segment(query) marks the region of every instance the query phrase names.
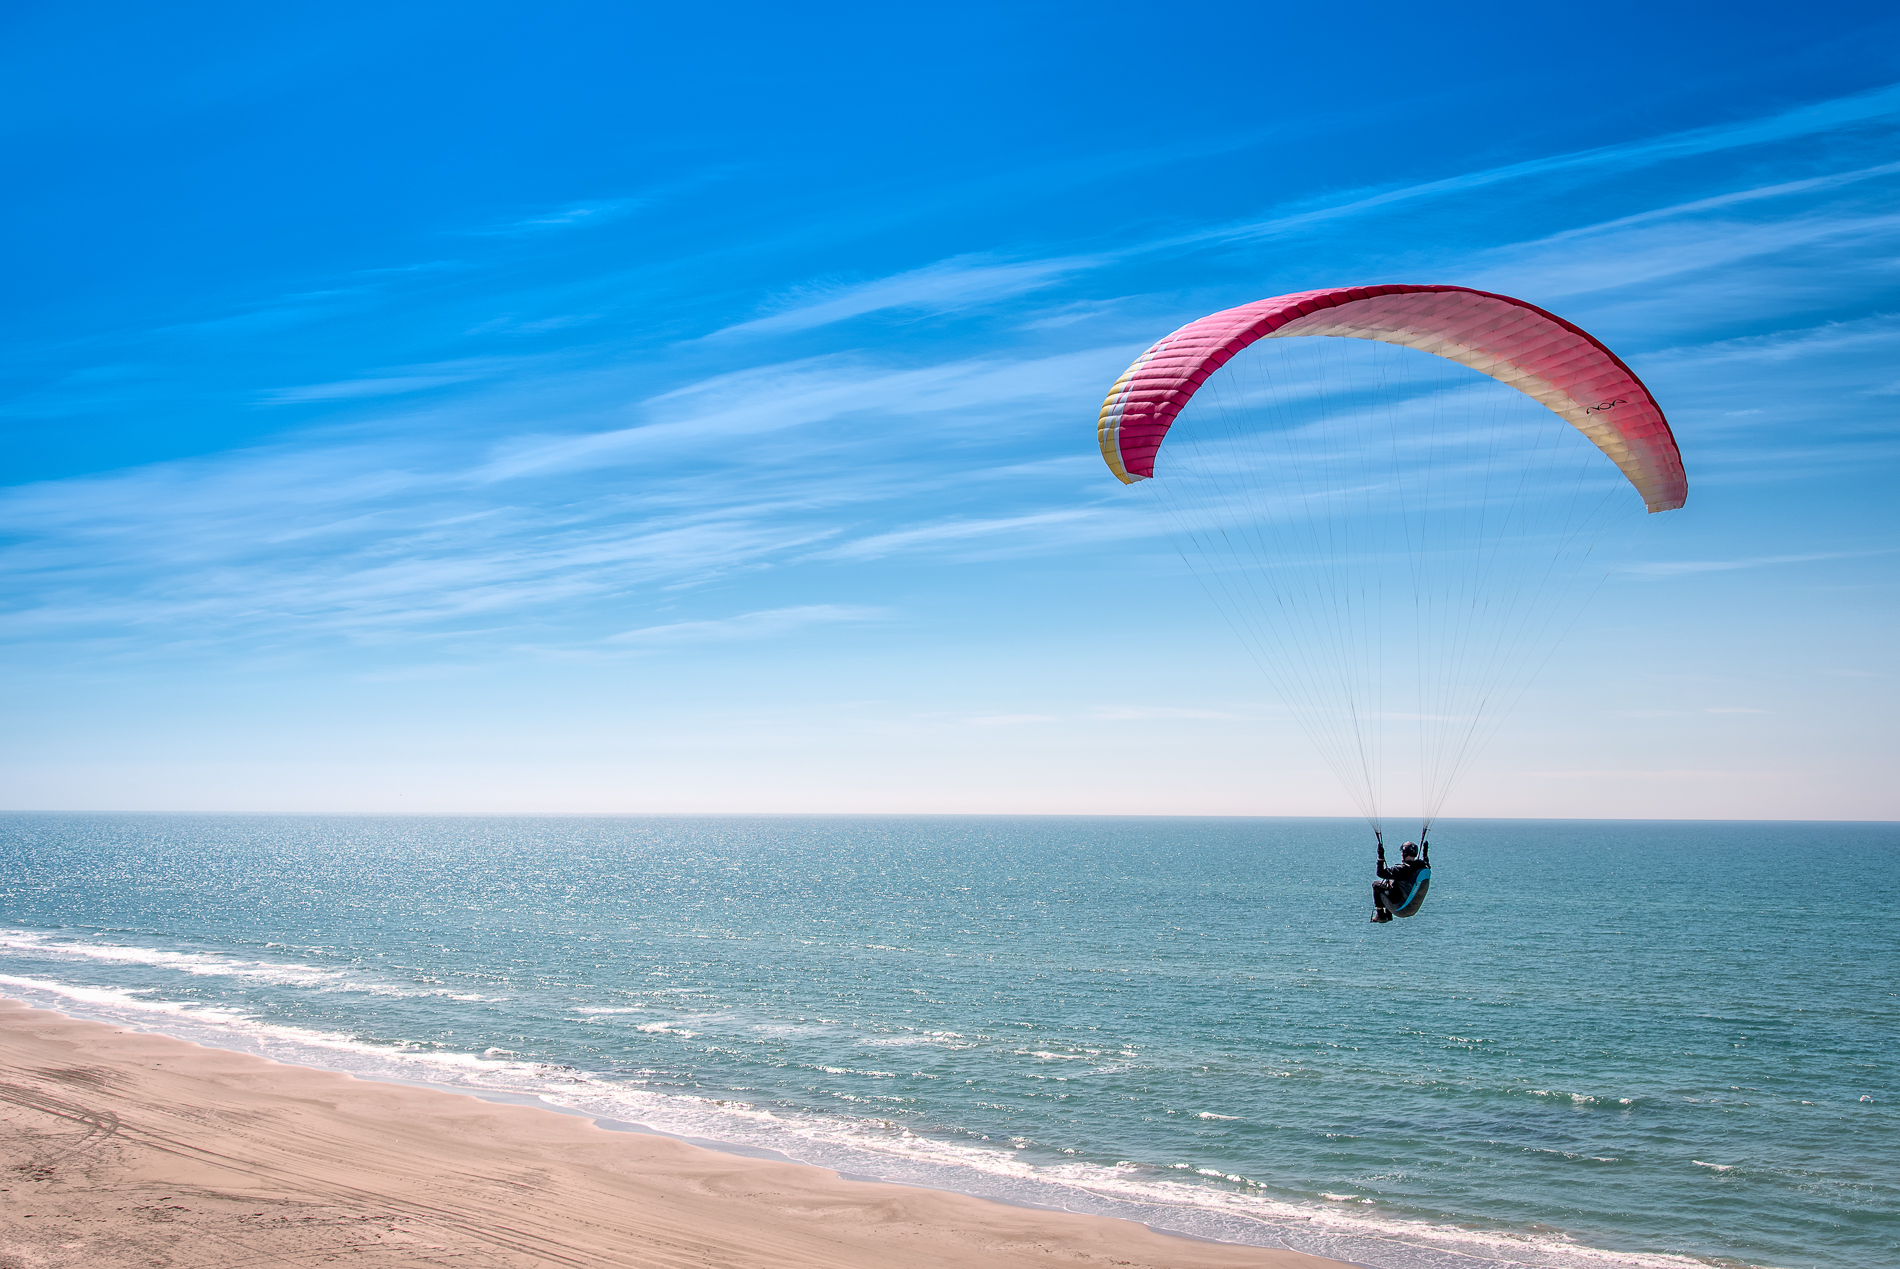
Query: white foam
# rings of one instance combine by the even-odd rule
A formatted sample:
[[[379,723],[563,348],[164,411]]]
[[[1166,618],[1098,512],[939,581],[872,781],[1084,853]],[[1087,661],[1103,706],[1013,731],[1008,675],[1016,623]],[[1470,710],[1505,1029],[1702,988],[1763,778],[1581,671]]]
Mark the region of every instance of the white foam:
[[[123,945],[88,943],[53,939],[30,932],[8,932],[0,935],[0,949],[39,955],[112,963],[144,965],[202,976],[223,976],[266,981],[282,985],[312,986],[341,977],[339,971],[305,964],[245,961],[214,953],[179,952]]]
[[[231,1011],[143,998],[132,989],[75,986],[46,979],[0,975],[0,982],[24,997],[54,997],[72,1012],[298,1064],[325,1067],[364,1077],[436,1084],[473,1092],[533,1095],[552,1105],[677,1136],[776,1151],[794,1159],[855,1174],[1073,1211],[1117,1216],[1196,1236],[1268,1247],[1285,1247],[1387,1269],[1496,1269],[1500,1265],[1558,1269],[1704,1269],[1704,1263],[1688,1256],[1610,1251],[1587,1247],[1559,1234],[1486,1231],[1383,1214],[1369,1198],[1327,1193],[1307,1202],[1274,1196],[1248,1178],[1214,1169],[1158,1169],[1127,1160],[1113,1167],[1079,1162],[1038,1164],[1024,1155],[1027,1139],[984,1143],[921,1136],[888,1118],[829,1116],[776,1110],[742,1101],[657,1092],[634,1081],[530,1061],[498,1048],[477,1056],[416,1044],[369,1043],[347,1036],[264,1023]],[[1207,1183],[1173,1178],[1199,1174]]]
[[[911,1047],[930,1046],[960,1049],[975,1047],[973,1043],[967,1043],[964,1036],[957,1032],[940,1031],[908,1035],[877,1036],[860,1039],[856,1043],[863,1047]]]
[[[874,1078],[896,1078],[895,1072],[839,1067],[826,1065],[815,1068],[826,1073],[836,1075],[856,1075]]]
[[[1629,1107],[1635,1105],[1638,1099],[1634,1098],[1619,1098],[1576,1093],[1570,1093],[1541,1089],[1525,1089],[1528,1095],[1541,1098],[1556,1100],[1568,1100],[1571,1104],[1581,1106],[1608,1106]]]
[[[28,931],[0,932],[0,950],[104,964],[144,966],[203,977],[219,977],[316,990],[411,998],[440,997],[464,1001],[478,1001],[492,998],[445,988],[423,988],[355,979],[349,970],[290,962],[269,962],[240,959],[221,952],[184,952],[127,945],[58,939]]]

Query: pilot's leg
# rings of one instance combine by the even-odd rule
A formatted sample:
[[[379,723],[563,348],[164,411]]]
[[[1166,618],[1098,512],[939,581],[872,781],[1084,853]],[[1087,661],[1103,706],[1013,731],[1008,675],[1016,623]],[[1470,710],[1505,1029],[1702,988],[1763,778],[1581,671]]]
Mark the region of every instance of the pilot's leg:
[[[1393,918],[1389,905],[1391,882],[1386,879],[1378,879],[1372,885],[1374,910],[1371,920],[1376,923],[1390,922]]]

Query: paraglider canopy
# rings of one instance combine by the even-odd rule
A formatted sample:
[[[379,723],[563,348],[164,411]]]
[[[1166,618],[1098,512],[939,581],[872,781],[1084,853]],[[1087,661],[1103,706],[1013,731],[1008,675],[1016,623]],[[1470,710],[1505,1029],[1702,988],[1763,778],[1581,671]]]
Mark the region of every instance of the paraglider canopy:
[[[1098,442],[1108,467],[1152,513],[1266,675],[1276,708],[1296,718],[1377,833],[1394,794],[1415,802],[1427,830],[1455,784],[1608,576],[1616,547],[1638,521],[1631,486],[1651,513],[1682,507],[1687,491],[1682,460],[1666,419],[1644,383],[1613,351],[1580,327],[1525,301],[1461,286],[1401,284],[1318,289],[1261,300],[1196,319],[1153,344],[1116,380],[1098,415]]]
[[[1676,442],[1662,413],[1641,381],[1612,351],[1580,328],[1524,301],[1459,286],[1398,284],[1316,290],[1279,296],[1215,313],[1186,325],[1153,345],[1117,380],[1100,410],[1098,429],[1102,454],[1117,477],[1126,484],[1153,476],[1155,456],[1175,418],[1212,373],[1259,339],[1310,335],[1359,338],[1414,348],[1466,365],[1531,396],[1584,433],[1624,472],[1651,512],[1680,508],[1686,500],[1686,480]]]

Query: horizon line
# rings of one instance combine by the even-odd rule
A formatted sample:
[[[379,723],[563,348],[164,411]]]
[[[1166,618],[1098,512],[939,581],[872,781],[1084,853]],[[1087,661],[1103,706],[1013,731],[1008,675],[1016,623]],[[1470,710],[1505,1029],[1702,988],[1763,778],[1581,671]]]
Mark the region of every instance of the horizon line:
[[[0,808],[0,816],[21,815],[328,817],[591,818],[996,818],[1090,819],[1317,820],[1362,824],[1363,816],[1325,815],[1170,812],[902,811],[634,811],[272,810],[123,810],[28,808]],[[1900,819],[1649,816],[1621,817],[1465,815],[1438,817],[1433,824],[1480,823],[1580,823],[1833,824],[1900,825]]]

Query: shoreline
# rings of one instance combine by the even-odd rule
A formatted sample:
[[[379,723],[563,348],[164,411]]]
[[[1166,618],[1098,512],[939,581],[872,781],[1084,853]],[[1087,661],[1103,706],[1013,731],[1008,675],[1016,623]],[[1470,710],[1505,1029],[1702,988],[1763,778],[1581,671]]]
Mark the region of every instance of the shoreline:
[[[1174,1269],[1338,1269],[1346,1263],[1300,1252],[1207,1241],[1112,1217],[1065,1212],[896,1183],[851,1179],[817,1166],[719,1149],[577,1112],[426,1086],[367,1079],[82,1019],[8,999],[0,1000],[0,1130],[12,1167],[0,1198],[0,1250],[37,1269],[137,1262],[189,1269],[247,1259],[355,1254],[366,1264],[641,1266],[830,1267],[1029,1265],[1063,1261]]]

